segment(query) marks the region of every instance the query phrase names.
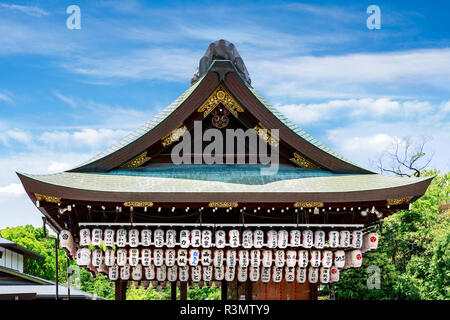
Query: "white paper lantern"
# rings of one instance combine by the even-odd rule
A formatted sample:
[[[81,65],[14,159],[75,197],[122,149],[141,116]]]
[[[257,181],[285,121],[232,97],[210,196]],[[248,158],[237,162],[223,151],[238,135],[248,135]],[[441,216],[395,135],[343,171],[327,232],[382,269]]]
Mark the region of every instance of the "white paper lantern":
[[[285,278],[286,282],[293,282],[295,280],[296,276],[295,267],[290,267],[286,266],[285,269]]]
[[[238,258],[239,262],[239,266],[242,267],[248,267],[249,265],[249,251],[245,250],[239,250]]]
[[[335,267],[331,267],[330,272],[330,282],[332,283],[337,282],[339,281],[339,277],[340,273],[339,269]]]
[[[304,230],[302,233],[302,243],[304,248],[311,248],[313,245],[313,232],[310,230]]]
[[[191,246],[195,248],[200,247],[201,245],[201,231],[198,229],[195,229],[191,230]]]
[[[200,265],[195,265],[190,268],[191,272],[191,278],[193,282],[197,282],[201,281],[202,272],[201,271],[202,269]]]
[[[159,266],[161,267],[156,267],[156,280],[160,282],[165,281],[166,281],[167,277],[167,267],[164,265]]]
[[[290,242],[291,246],[295,247],[299,247],[301,244],[301,231],[299,230],[291,230],[290,233]]]
[[[260,271],[260,267],[258,266],[250,266],[249,275],[249,277],[250,281],[255,282],[259,281]]]
[[[203,266],[207,266],[211,265],[212,259],[212,251],[209,249],[204,249],[202,250],[201,251],[201,263]]]
[[[351,246],[356,249],[360,249],[362,245],[363,235],[361,230],[356,230],[352,232],[352,239]]]
[[[142,265],[139,264],[133,267],[131,272],[131,276],[134,281],[140,281],[142,278]]]
[[[339,269],[344,268],[345,263],[346,259],[346,256],[344,251],[342,250],[338,250],[334,252],[334,266]]]
[[[115,243],[114,239],[115,237],[115,231],[112,229],[105,229],[104,234],[104,244],[107,246],[113,246]]]
[[[155,270],[155,269],[154,265],[150,264],[149,266],[144,268],[145,276],[146,279],[149,280],[154,280],[156,275]]]
[[[352,267],[356,267],[357,268],[361,267],[362,263],[362,254],[360,250],[352,250],[351,252],[350,250],[352,262]]]
[[[335,230],[332,230],[328,232],[329,246],[331,248],[335,248],[339,247],[339,232]]]
[[[110,266],[109,269],[108,276],[109,280],[113,281],[118,280],[119,276],[119,269],[118,265],[112,265],[114,266]]]
[[[326,268],[322,267],[321,266],[319,275],[320,281],[320,283],[325,284],[329,283],[330,281],[330,268]]]
[[[91,264],[91,252],[89,248],[85,247],[77,250],[77,264],[80,266],[87,266]]]
[[[214,249],[213,259],[214,267],[219,267],[223,265],[224,257],[224,251],[220,249],[216,249],[215,251]]]
[[[116,235],[116,246],[119,247],[125,247],[127,243],[127,232],[125,229],[121,228],[122,229],[118,229]]]
[[[312,267],[317,268],[320,266],[321,260],[321,252],[318,250],[311,250],[310,260],[310,264]]]
[[[309,258],[309,254],[307,250],[299,250],[298,253],[297,257],[298,261],[298,266],[301,268],[305,268],[308,266]]]
[[[154,230],[154,245],[156,248],[160,248],[163,247],[164,243],[164,232],[163,230],[158,228]]]
[[[184,282],[188,281],[189,277],[189,267],[186,265],[182,266],[179,266],[178,271],[179,269],[179,280],[183,282]]]
[[[91,234],[89,229],[87,228],[82,228],[84,229],[80,229],[80,246],[87,246],[91,244]]]
[[[163,265],[164,261],[164,250],[162,249],[154,249],[153,252],[153,264],[157,267],[159,267]]]
[[[379,237],[377,233],[373,232],[372,232],[365,235],[364,234],[363,241],[362,252],[370,251],[371,250],[375,250],[378,246]]]
[[[191,249],[190,248],[188,257],[189,265],[192,266],[196,266],[199,264],[200,254],[199,250],[197,249]]]
[[[166,266],[171,267],[175,265],[176,261],[176,253],[175,249],[168,249],[166,250],[165,251],[165,262]]]
[[[277,231],[273,230],[269,230],[267,233],[267,247],[272,248],[276,248],[278,244],[278,235]]]
[[[172,229],[168,229],[166,232],[166,240],[165,242],[167,247],[170,248],[174,248],[176,244],[176,230]]]
[[[277,237],[278,247],[279,248],[283,249],[287,247],[289,239],[289,235],[288,231],[284,230],[279,230],[278,233]]]
[[[272,281],[275,283],[280,283],[282,281],[283,269],[284,268],[278,267],[273,267],[272,270]]]
[[[270,281],[271,277],[271,267],[263,267],[261,271],[261,281],[264,283],[268,283]]]
[[[186,229],[182,229],[180,233],[180,247],[183,248],[188,248],[190,245],[190,231]]]
[[[252,230],[247,229],[243,231],[242,236],[242,244],[243,248],[244,248],[248,249],[253,247],[253,234]]]
[[[234,280],[235,276],[235,267],[227,267],[229,266],[225,267],[225,274],[224,279],[229,282]]]
[[[272,263],[273,255],[271,250],[263,250],[262,253],[262,263],[263,267],[271,267],[272,265]]]
[[[250,253],[250,265],[253,267],[259,267],[259,266],[261,263],[261,254],[260,250],[251,250]]]
[[[236,265],[237,255],[236,250],[232,249],[226,251],[226,266],[230,268],[231,267],[233,267],[233,269]]]
[[[139,261],[139,250],[137,249],[130,249],[129,252],[129,262],[130,266],[137,266],[137,265]]]
[[[188,254],[186,249],[181,249],[177,250],[177,262],[178,266],[186,266],[188,262]]]
[[[262,248],[264,244],[264,233],[262,230],[258,229],[253,232],[253,244],[255,248]]]
[[[233,229],[229,231],[229,243],[230,247],[235,248],[239,247],[240,243],[240,239],[239,232],[237,229]]]
[[[311,283],[317,283],[319,279],[319,268],[309,267],[308,270],[308,282]]]
[[[125,265],[125,266],[120,267],[120,278],[123,280],[129,280],[130,276],[130,267],[129,265]]]
[[[325,243],[325,232],[322,230],[316,230],[314,233],[314,247],[320,249],[321,249],[324,247]]]
[[[116,251],[117,257],[116,261],[119,266],[124,266],[126,265],[128,261],[127,256],[127,250],[122,248]]]
[[[136,229],[130,229],[128,235],[128,243],[130,247],[137,247],[139,244],[139,231]]]
[[[226,244],[226,234],[224,230],[217,230],[215,233],[215,247],[218,248],[224,248]]]
[[[150,246],[151,244],[152,235],[152,231],[148,229],[143,229],[141,232],[141,242],[142,246]]]
[[[275,267],[281,268],[284,267],[285,263],[285,251],[283,250],[276,250],[275,253]]]
[[[75,243],[72,235],[70,231],[68,230],[62,230],[59,236],[59,239],[61,247],[66,249],[70,254],[73,258],[76,254]]]
[[[218,281],[220,281],[224,279],[225,271],[225,267],[222,265],[218,266],[215,266],[214,269],[214,279]]]
[[[295,267],[297,262],[297,251],[295,250],[287,250],[286,253],[286,265],[289,267]]]
[[[350,246],[350,232],[346,230],[342,230],[340,233],[340,247],[342,248],[346,248]]]
[[[211,265],[207,265],[209,266],[203,266],[203,274],[202,279],[207,282],[212,281],[213,275],[213,266]]]
[[[247,267],[239,266],[237,268],[237,278],[239,282],[246,282],[248,278],[248,269]]]
[[[333,264],[333,252],[330,250],[326,250],[322,251],[322,266],[326,268],[330,268]]]
[[[145,248],[141,250],[141,262],[144,267],[146,267],[150,265],[151,261],[151,249]]]
[[[173,265],[173,266],[167,268],[167,280],[171,282],[177,281],[178,268],[177,265]]]
[[[107,266],[110,267],[114,265],[115,263],[115,255],[116,255],[115,251],[110,248],[109,248],[105,250],[105,257],[104,261]]]
[[[210,230],[204,230],[202,231],[201,240],[201,244],[203,248],[210,248],[212,244],[212,231]]]
[[[94,228],[92,231],[92,237],[91,235],[92,241],[91,239],[91,244],[97,246],[101,245],[103,235],[103,231],[102,230],[98,228]]]
[[[297,266],[296,271],[296,279],[298,283],[305,283],[307,276],[307,270],[308,269]]]

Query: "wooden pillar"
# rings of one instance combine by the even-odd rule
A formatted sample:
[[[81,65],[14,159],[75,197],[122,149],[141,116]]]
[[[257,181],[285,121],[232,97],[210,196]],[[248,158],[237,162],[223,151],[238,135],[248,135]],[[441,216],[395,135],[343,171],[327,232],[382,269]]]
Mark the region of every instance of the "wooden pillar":
[[[187,282],[180,282],[180,300],[187,300]]]
[[[171,300],[174,301],[177,299],[177,288],[176,281],[172,281],[174,282],[171,282]]]
[[[222,279],[221,288],[221,300],[227,300],[228,296],[228,285],[227,281],[223,280]]]
[[[115,281],[115,300],[126,300],[127,281],[123,281],[122,279],[119,279]]]
[[[245,284],[245,299],[248,300],[252,300],[252,282],[249,280],[247,280]]]

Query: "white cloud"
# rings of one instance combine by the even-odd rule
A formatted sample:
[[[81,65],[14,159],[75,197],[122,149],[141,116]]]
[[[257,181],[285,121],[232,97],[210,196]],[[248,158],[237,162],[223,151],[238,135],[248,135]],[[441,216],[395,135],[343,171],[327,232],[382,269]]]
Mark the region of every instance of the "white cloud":
[[[350,137],[341,144],[342,150],[349,151],[371,151],[376,150],[380,152],[399,139],[384,133],[380,133],[372,136],[358,137]]]
[[[47,168],[48,172],[52,173],[56,172],[60,172],[65,171],[73,167],[70,163],[52,161],[48,167]]]
[[[41,8],[34,6],[27,6],[11,4],[0,4],[0,8],[4,8],[12,10],[19,11],[28,15],[36,17],[48,16],[49,12]]]
[[[0,133],[0,140],[3,144],[8,145],[14,142],[14,141],[22,143],[27,143],[31,142],[32,139],[30,134],[25,131],[18,129],[12,129],[1,132]]]
[[[260,87],[270,95],[305,99],[310,98],[359,97],[373,93],[382,86],[385,92],[389,90],[396,90],[411,84],[431,86],[443,90],[450,90],[450,48],[430,49],[392,52],[384,53],[366,53],[350,54],[339,56],[325,56],[321,57],[307,56],[299,56],[274,60],[267,60],[261,59],[250,62],[251,75],[256,88]]]
[[[397,117],[409,118],[424,114],[434,110],[433,105],[427,101],[404,101],[394,100],[390,98],[381,98],[377,99],[369,98],[363,98],[361,99],[331,100],[327,102],[312,104],[298,104],[276,105],[277,108],[290,119],[295,122],[302,124],[312,123],[325,120],[349,118],[380,118],[389,115],[391,119]]]
[[[17,197],[22,195],[25,194],[25,191],[22,185],[18,183],[14,183],[4,186],[0,186],[0,197],[6,198],[9,197]]]
[[[10,103],[13,101],[11,95],[9,93],[5,92],[0,92],[0,100],[5,102]]]
[[[450,100],[448,101],[447,101],[443,103],[442,104],[442,111],[446,112],[450,112]]]
[[[77,103],[74,98],[64,95],[57,91],[54,91],[54,95],[60,100],[65,103],[73,107],[76,107],[77,105]]]

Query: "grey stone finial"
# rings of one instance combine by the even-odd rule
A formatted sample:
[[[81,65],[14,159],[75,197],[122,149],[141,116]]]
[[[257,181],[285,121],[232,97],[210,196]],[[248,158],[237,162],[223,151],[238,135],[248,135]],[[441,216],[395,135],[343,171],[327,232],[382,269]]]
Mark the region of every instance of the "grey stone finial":
[[[229,60],[233,64],[241,78],[251,86],[251,80],[245,64],[234,45],[234,44],[226,40],[220,39],[222,40],[215,41],[210,44],[204,54],[199,63],[199,67],[195,71],[191,80],[191,85],[198,81],[207,71],[209,67],[210,67],[214,60]]]

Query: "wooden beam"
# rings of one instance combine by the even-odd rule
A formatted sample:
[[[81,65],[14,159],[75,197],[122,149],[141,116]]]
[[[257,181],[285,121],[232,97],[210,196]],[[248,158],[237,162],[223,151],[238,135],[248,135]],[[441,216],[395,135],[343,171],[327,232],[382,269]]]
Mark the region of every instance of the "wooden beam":
[[[187,300],[187,282],[180,282],[180,300]]]
[[[127,281],[124,281],[120,279],[117,279],[115,283],[115,300],[126,300]]]

